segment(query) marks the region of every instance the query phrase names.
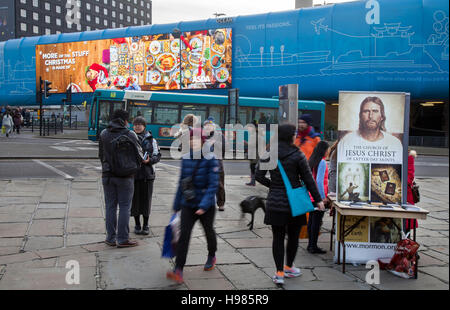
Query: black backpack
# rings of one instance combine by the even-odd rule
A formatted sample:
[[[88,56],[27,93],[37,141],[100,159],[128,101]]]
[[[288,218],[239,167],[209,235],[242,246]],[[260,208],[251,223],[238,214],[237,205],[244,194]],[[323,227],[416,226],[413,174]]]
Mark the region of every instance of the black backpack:
[[[137,148],[135,144],[131,138],[127,135],[128,131],[124,134],[122,134],[115,138],[111,142],[112,149],[111,160],[111,171],[115,176],[122,177],[130,176],[136,173],[140,169],[141,161],[139,160]]]

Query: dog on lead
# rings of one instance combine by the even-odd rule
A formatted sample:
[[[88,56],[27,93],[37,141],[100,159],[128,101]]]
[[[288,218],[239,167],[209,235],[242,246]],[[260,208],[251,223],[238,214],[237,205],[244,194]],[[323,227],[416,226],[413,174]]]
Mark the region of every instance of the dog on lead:
[[[267,199],[257,196],[249,196],[240,203],[241,211],[242,211],[241,216],[241,218],[244,218],[246,212],[247,213],[251,214],[251,220],[247,225],[251,231],[253,229],[254,219],[255,212],[260,208],[265,212],[265,202],[263,202]]]

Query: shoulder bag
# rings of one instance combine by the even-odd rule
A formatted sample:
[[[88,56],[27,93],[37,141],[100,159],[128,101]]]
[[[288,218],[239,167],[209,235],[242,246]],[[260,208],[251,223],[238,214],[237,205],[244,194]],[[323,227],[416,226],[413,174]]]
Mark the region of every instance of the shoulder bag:
[[[314,211],[314,207],[311,201],[309,193],[305,185],[301,182],[303,186],[293,189],[290,182],[279,159],[278,161],[278,165],[283,181],[285,185],[288,198],[291,210],[292,216],[294,217],[308,213]]]

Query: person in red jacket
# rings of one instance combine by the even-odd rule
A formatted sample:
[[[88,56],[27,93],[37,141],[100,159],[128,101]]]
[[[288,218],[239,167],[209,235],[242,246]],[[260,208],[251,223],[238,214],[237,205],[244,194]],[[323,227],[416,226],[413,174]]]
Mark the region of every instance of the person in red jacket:
[[[309,159],[314,149],[321,139],[319,134],[315,132],[312,126],[312,116],[309,114],[304,114],[299,117],[298,122],[298,130],[297,135],[295,141],[295,145],[300,148],[300,149],[305,155],[307,159]]]
[[[414,200],[412,192],[412,187],[415,177],[415,159],[417,155],[416,151],[412,150],[409,151],[408,160],[408,168],[407,189],[407,200],[408,204],[415,205]],[[404,219],[404,230],[407,234],[410,230],[418,227],[418,223],[417,220],[413,219]]]

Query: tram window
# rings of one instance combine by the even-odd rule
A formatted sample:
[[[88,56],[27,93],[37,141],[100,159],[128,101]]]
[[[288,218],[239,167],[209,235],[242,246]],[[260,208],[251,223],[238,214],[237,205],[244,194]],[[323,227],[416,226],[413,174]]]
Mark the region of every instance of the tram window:
[[[152,108],[148,103],[142,102],[128,102],[127,109],[129,113],[129,122],[132,123],[135,118],[139,116],[143,117],[148,125],[149,123],[150,125],[152,118]]]
[[[193,114],[198,118],[200,118],[200,126],[206,119],[206,107],[204,106],[182,105],[181,115],[181,119],[182,121],[187,114]]]
[[[90,126],[91,128],[95,128],[97,112],[97,101],[94,101],[91,105],[90,110],[91,108],[91,113]]]
[[[216,124],[223,127],[225,122],[224,115],[225,117],[225,107],[221,106],[212,106],[210,107],[209,108],[209,113],[208,117],[213,117],[215,121]]]
[[[278,118],[277,111],[276,109],[264,108],[255,108],[255,118],[258,122],[260,124],[277,124],[278,122]]]
[[[154,123],[158,124],[171,125],[178,123],[178,105],[168,104],[159,104],[155,106],[154,119]]]
[[[124,102],[118,101],[100,101],[99,104],[100,104],[99,109],[99,125],[102,127],[106,127],[111,119],[111,117],[114,111],[119,109],[123,109],[124,107]]]
[[[244,126],[250,123],[251,123],[251,117],[252,113],[251,108],[239,107],[238,114],[238,122]]]

